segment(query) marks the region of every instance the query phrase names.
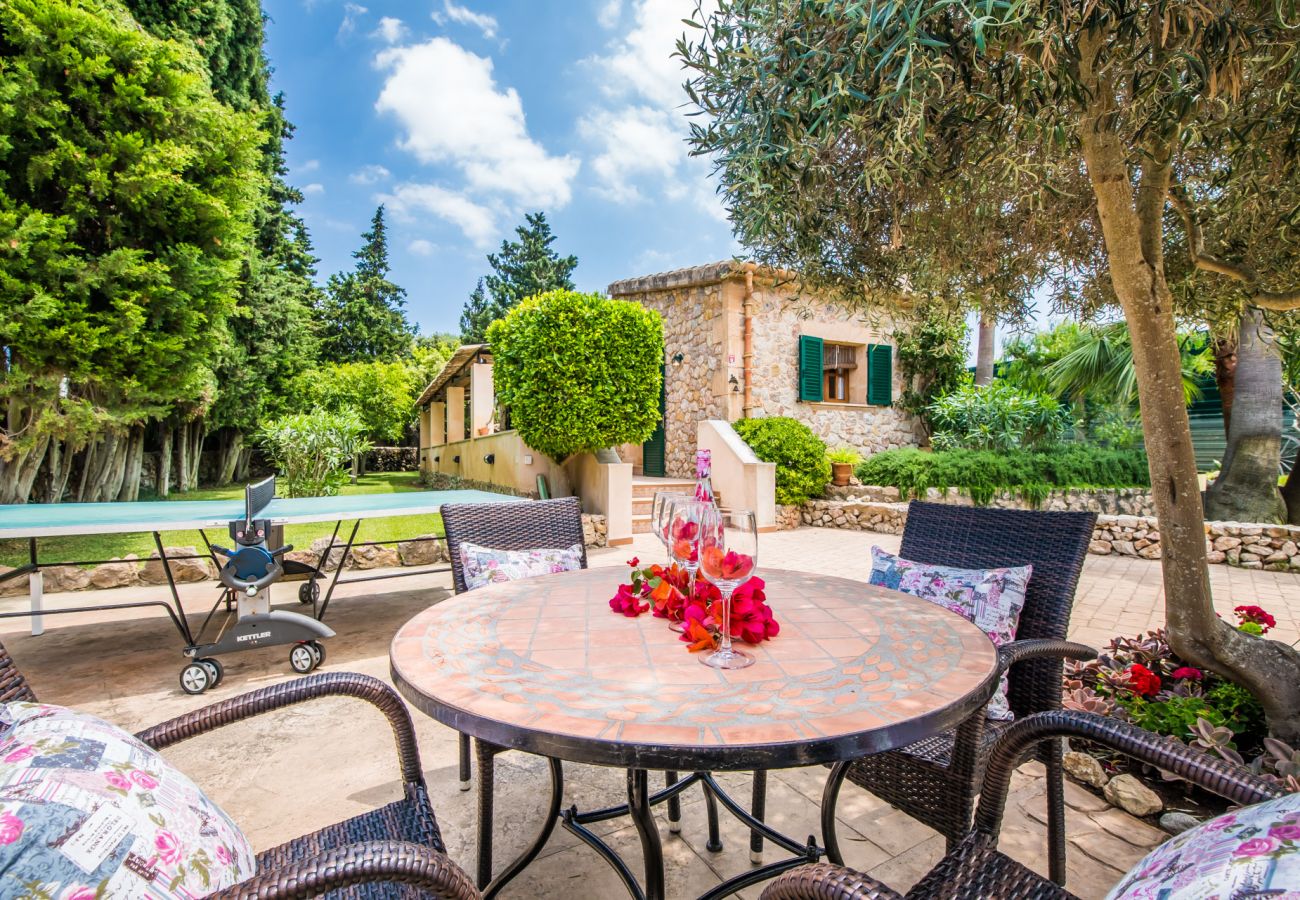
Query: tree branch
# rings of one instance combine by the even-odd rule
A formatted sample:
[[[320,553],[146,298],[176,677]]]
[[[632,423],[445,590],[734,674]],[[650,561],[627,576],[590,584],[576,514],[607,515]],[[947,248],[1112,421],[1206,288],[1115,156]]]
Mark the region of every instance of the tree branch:
[[[1169,201],[1183,219],[1190,258],[1195,268],[1219,274],[1242,283],[1252,305],[1273,311],[1288,311],[1300,309],[1300,286],[1280,291],[1269,291],[1260,286],[1259,277],[1255,270],[1247,264],[1230,262],[1205,251],[1203,233],[1191,202],[1182,186],[1171,182],[1168,192]]]

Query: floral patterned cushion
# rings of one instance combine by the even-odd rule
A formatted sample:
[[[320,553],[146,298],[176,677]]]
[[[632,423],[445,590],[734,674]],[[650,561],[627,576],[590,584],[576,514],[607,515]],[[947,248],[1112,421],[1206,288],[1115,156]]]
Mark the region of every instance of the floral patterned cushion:
[[[581,568],[582,556],[582,544],[575,544],[565,549],[536,549],[516,551],[494,549],[463,541],[459,546],[464,580],[468,590],[472,590],[491,582],[506,582],[528,577],[576,570]]]
[[[1011,642],[1014,638],[1028,583],[1032,573],[1032,566],[983,570],[924,564],[904,559],[873,545],[873,566],[870,583],[918,596],[959,614],[979,627],[996,647]],[[1005,674],[987,709],[989,718],[1006,720],[1013,718],[1007,699],[1007,680]]]
[[[92,900],[96,898],[197,898],[248,879],[255,872],[254,852],[240,830],[193,782],[170,766],[159,754],[129,734],[97,718],[55,706],[23,702],[0,705],[0,716],[9,726],[0,739],[0,896]]]
[[[1290,794],[1280,798],[1229,812],[1175,836],[1145,856],[1107,896],[1107,900],[1205,900],[1243,897],[1300,898],[1300,794]]]

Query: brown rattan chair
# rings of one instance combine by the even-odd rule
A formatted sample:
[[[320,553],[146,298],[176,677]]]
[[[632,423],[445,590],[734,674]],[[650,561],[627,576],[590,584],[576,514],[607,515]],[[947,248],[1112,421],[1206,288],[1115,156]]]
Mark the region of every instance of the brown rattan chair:
[[[912,561],[966,568],[1034,566],[1014,641],[998,650],[1002,666],[1009,674],[1009,704],[1017,717],[1060,708],[1063,659],[1092,659],[1093,649],[1065,640],[1076,588],[1096,520],[1094,513],[1029,511],[911,502],[899,555]],[[835,805],[845,777],[946,836],[950,851],[967,832],[991,744],[1007,723],[986,719],[982,712],[951,732],[893,751],[835,765],[827,782],[822,805],[823,830],[829,859],[842,865],[835,834]],[[1061,741],[1050,741],[1035,750],[1047,768],[1049,855],[1052,878],[1063,884],[1065,875],[1064,809]]]
[[[462,541],[502,550],[561,549],[578,544],[581,548],[581,568],[588,568],[579,502],[576,497],[526,503],[450,504],[443,506],[441,512],[456,594],[467,591],[459,548]],[[473,745],[479,768],[477,882],[480,888],[486,887],[491,878],[494,783],[494,757],[505,749],[479,739]],[[471,775],[471,741],[469,735],[461,734],[459,767],[461,790],[469,790]]]
[[[1283,795],[1284,790],[1239,767],[1170,738],[1160,736],[1112,718],[1089,713],[1057,710],[1032,714],[1013,723],[999,735],[992,747],[974,825],[942,860],[905,895],[908,900],[1067,900],[1075,895],[996,850],[1012,773],[1028,752],[1041,743],[1057,744],[1067,736],[1102,744],[1162,770],[1173,773],[1236,804],[1255,804]],[[836,865],[823,863],[796,868],[770,883],[760,900],[874,900],[904,897],[866,875]]]
[[[334,898],[431,897],[471,900],[480,896],[468,876],[447,857],[427,791],[410,714],[397,692],[376,678],[354,673],[316,674],[250,692],[202,708],[139,732],[136,738],[159,750],[227,725],[305,701],[328,696],[349,696],[372,704],[384,714],[393,730],[403,785],[403,798],[380,808],[327,827],[257,854],[255,877],[211,896],[228,900],[235,898],[301,898],[325,895]],[[0,644],[0,702],[37,700],[36,695],[6,649]]]

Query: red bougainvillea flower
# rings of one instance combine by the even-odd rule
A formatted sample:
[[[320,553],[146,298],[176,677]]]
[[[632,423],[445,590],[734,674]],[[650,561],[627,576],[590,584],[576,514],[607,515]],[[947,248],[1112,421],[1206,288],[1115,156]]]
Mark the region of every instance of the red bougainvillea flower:
[[[686,599],[683,593],[669,580],[661,577],[658,584],[650,591],[649,598],[654,605],[654,616],[662,618],[667,618],[671,621],[680,621],[682,617],[682,611]]]
[[[639,562],[640,562],[638,557],[634,557],[626,563],[632,568],[635,569],[639,566]]]
[[[753,570],[753,560],[751,556],[733,551],[724,552],[722,548],[715,546],[709,546],[704,549],[701,561],[701,569],[711,577],[733,582],[743,579]]]
[[[1188,666],[1182,666],[1174,670],[1171,674],[1172,678],[1177,679],[1202,680],[1204,676],[1201,670]]]
[[[642,598],[633,589],[630,585],[619,585],[616,595],[608,602],[612,610],[628,617],[636,617],[650,609],[649,603],[643,602]]]
[[[678,518],[673,521],[672,526],[672,536],[675,541],[681,540],[694,541],[698,538],[699,530],[699,524],[688,519]]]
[[[696,562],[698,559],[698,546],[694,541],[684,538],[674,540],[673,548],[673,556],[678,560],[685,562]]]
[[[773,617],[771,609],[766,605],[765,582],[760,578],[752,578],[737,588],[733,594],[730,625],[732,637],[750,644],[758,644],[779,634],[780,627]],[[721,620],[721,603],[716,603],[713,614],[715,619]]]
[[[1258,605],[1242,605],[1234,608],[1234,612],[1243,624],[1248,623],[1259,625],[1262,633],[1266,633],[1272,628],[1276,626],[1276,621],[1274,617]]]
[[[681,636],[681,640],[687,642],[689,651],[693,653],[702,650],[713,650],[716,645],[714,633],[707,628],[697,619],[686,619],[685,624],[685,631]]]
[[[1125,670],[1129,683],[1130,689],[1136,694],[1143,696],[1152,696],[1159,692],[1161,685],[1161,680],[1157,675],[1142,665],[1134,663]]]

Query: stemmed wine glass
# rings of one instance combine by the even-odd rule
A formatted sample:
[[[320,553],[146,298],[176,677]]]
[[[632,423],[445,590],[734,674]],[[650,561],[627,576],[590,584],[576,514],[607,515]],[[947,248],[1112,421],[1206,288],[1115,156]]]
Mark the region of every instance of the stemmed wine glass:
[[[703,664],[720,669],[738,669],[750,666],[755,662],[753,655],[732,648],[731,627],[732,593],[755,573],[757,566],[757,531],[754,513],[747,510],[722,511],[712,506],[702,520],[699,545],[700,568],[722,595],[721,643],[718,649],[700,658]]]
[[[652,525],[658,538],[667,550],[670,564],[674,561],[671,533],[674,507],[677,503],[692,501],[693,495],[686,493],[661,491],[655,494],[652,516]],[[669,619],[669,629],[678,633],[684,632],[685,628],[682,622]]]
[[[700,537],[704,521],[710,510],[717,509],[713,504],[694,500],[688,496],[673,501],[669,515],[669,549],[674,560],[688,572],[686,596],[688,602],[694,595],[694,589],[699,563]],[[675,631],[685,631],[682,623],[673,623]]]

